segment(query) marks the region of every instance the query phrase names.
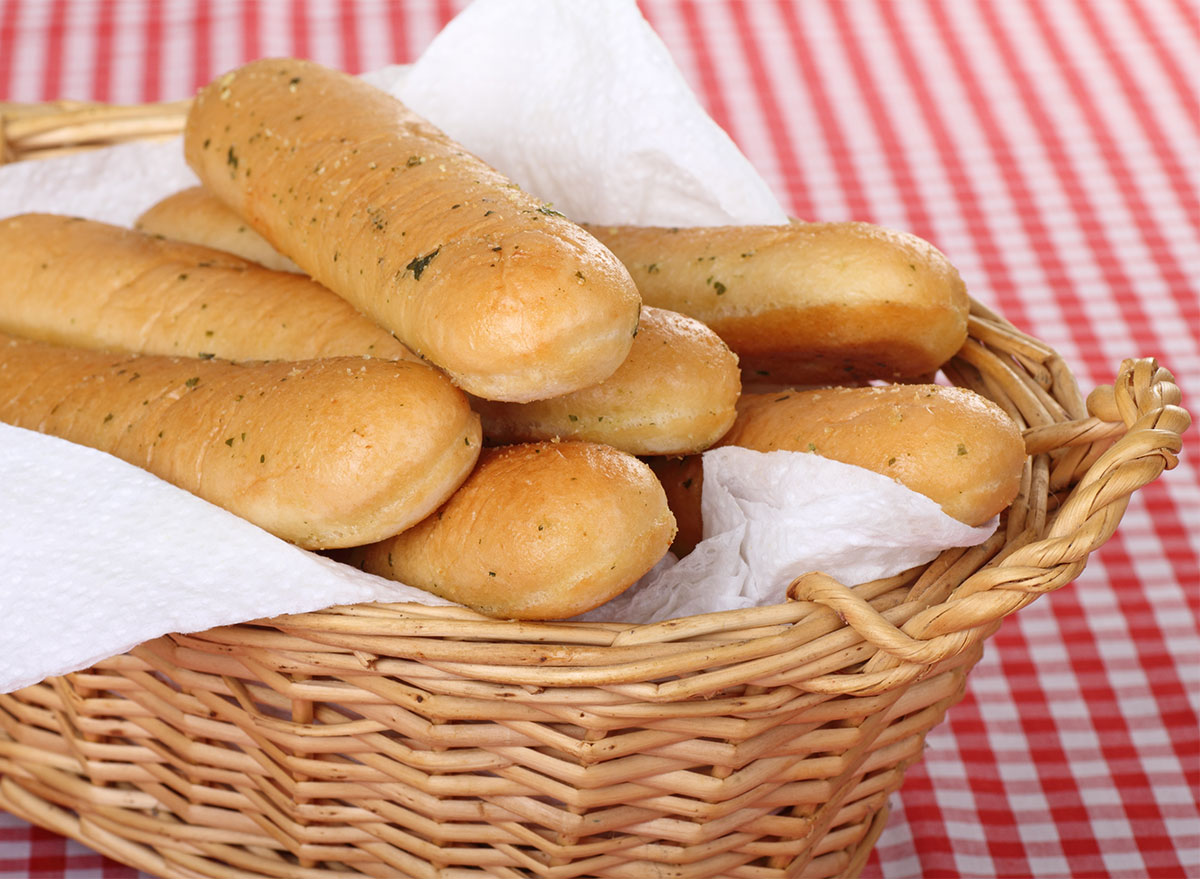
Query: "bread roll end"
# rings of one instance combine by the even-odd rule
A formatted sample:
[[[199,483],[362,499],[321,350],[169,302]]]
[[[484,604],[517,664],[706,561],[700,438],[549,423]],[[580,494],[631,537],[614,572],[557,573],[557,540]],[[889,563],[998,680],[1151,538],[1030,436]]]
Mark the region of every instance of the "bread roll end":
[[[586,612],[623,592],[664,556],[675,534],[675,523],[663,491],[650,469],[636,458],[598,443],[563,442],[525,444],[484,450],[474,473],[437,513],[400,535],[351,553],[346,559],[370,572],[415,586],[498,618],[541,620],[568,618]]]

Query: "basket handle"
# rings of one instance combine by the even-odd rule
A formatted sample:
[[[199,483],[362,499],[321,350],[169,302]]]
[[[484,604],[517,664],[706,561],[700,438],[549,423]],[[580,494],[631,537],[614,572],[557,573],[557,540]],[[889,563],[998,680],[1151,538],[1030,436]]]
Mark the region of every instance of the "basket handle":
[[[1014,541],[1014,549],[967,578],[945,601],[914,613],[900,628],[892,624],[855,592],[827,575],[815,571],[798,577],[789,587],[788,598],[828,606],[879,652],[857,673],[830,675],[804,683],[805,689],[833,694],[868,695],[926,676],[933,665],[964,651],[996,630],[1003,618],[1032,602],[1037,596],[1065,586],[1082,572],[1089,554],[1104,544],[1115,530],[1134,492],[1177,465],[1183,434],[1191,422],[1172,374],[1151,358],[1123,361],[1114,385],[1096,389],[1087,399],[1092,418],[1080,422],[1076,435],[1095,435],[1093,421],[1124,422],[1125,434],[1097,458],[1064,501],[1045,536],[1026,535]]]

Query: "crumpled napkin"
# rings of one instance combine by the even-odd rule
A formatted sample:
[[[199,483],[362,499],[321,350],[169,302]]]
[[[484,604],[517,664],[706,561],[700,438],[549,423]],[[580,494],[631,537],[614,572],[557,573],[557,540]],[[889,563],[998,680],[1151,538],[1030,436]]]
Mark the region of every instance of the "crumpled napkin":
[[[0,659],[0,692],[7,692],[49,676],[79,669],[170,631],[193,631],[284,613],[304,612],[339,604],[375,601],[445,602],[419,590],[364,573],[289,544],[238,517],[113,456],[60,439],[0,423]]]
[[[848,586],[899,573],[931,560],[946,548],[982,543],[995,531],[997,520],[972,528],[950,517],[932,500],[874,472],[807,453],[780,451],[764,453],[731,446],[709,450],[703,454],[703,539],[682,561],[670,556],[626,592],[582,617],[589,620],[654,622],[677,617],[782,602],[791,581],[809,571],[822,571]]]
[[[397,93],[402,100],[522,186],[579,223],[677,226],[787,223],[786,212],[727,134],[705,113],[664,46],[631,0],[594,0],[556,3],[543,0],[479,0],[447,25],[415,63]]]

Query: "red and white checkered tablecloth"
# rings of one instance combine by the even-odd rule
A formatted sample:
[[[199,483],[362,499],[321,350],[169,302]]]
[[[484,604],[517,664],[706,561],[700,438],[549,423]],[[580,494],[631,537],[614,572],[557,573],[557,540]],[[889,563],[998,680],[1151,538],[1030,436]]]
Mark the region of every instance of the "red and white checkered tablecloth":
[[[716,120],[728,130],[794,215],[811,220],[859,219],[911,231],[934,242],[957,264],[974,295],[1062,353],[1086,390],[1111,381],[1122,358],[1153,355],[1174,372],[1193,414],[1200,408],[1200,8],[1188,0],[642,0],[641,7]],[[1005,623],[970,679],[967,696],[929,737],[925,759],[910,771],[865,875],[893,879],[925,877],[1200,877],[1200,441],[1189,430],[1180,466],[1136,495],[1119,530],[1074,584],[1039,600]],[[446,0],[163,0],[0,0],[0,100],[34,102],[62,98],[134,103],[183,97],[224,70],[258,55],[298,55],[355,72],[413,59],[463,3]],[[0,877],[140,877],[74,843],[0,812]]]

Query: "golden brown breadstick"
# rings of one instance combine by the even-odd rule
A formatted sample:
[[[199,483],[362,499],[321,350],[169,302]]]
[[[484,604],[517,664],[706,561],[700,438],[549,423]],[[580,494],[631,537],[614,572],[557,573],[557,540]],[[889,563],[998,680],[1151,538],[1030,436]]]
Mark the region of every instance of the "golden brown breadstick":
[[[527,403],[510,403],[476,400],[472,404],[482,417],[485,436],[491,441],[509,443],[559,438],[602,442],[636,455],[685,454],[702,450],[718,440],[733,423],[740,386],[737,358],[716,335],[699,321],[673,312],[644,306],[638,332],[628,357],[614,374],[600,384],[559,397]]]
[[[259,234],[226,205],[199,185],[176,192],[156,203],[141,214],[135,222],[134,228],[145,233],[198,244],[231,253],[274,270],[301,273],[301,269],[291,260],[277,251]]]
[[[0,421],[60,437],[113,454],[301,546],[311,549],[355,545],[381,539],[419,521],[448,497],[473,467],[480,448],[480,427],[464,396],[439,371],[419,363],[350,358],[237,365],[226,361],[107,353],[0,336]]]
[[[764,452],[779,450],[811,452],[888,476],[937,502],[947,514],[971,526],[983,524],[1006,508],[1017,495],[1027,454],[1019,427],[999,406],[967,389],[934,385],[893,385],[880,387],[830,388],[812,390],[742,394],[736,423],[717,445],[734,445]],[[657,459],[652,465],[663,483],[679,523],[676,551],[687,552],[699,540],[702,475],[699,455],[678,459]]]
[[[234,360],[302,359],[358,353],[415,360],[399,342],[336,295],[308,279],[248,266],[231,256],[91,221],[44,215],[30,215],[0,222],[0,330],[48,341],[140,353],[211,355]],[[713,332],[694,319],[648,307],[625,363],[603,383],[556,398],[524,404],[475,400],[488,440],[507,443],[560,437],[605,442],[633,454],[684,454],[706,448],[730,427],[740,386],[736,358]]]
[[[863,223],[848,222],[679,229],[599,226],[587,227],[626,264],[646,303],[690,315],[711,326],[739,356],[745,383],[761,382],[776,385],[847,383],[864,380],[909,378],[934,373],[965,341],[969,300],[961,277],[943,254],[918,237]]]
[[[560,619],[583,613],[621,593],[665,555],[676,528],[662,489],[648,467],[636,458],[600,444],[563,442],[526,444],[484,450],[473,474],[437,513],[395,537],[346,553],[344,559],[371,572],[415,586],[497,617],[525,619]]]
[[[416,360],[415,356],[387,332],[315,282],[301,276],[269,270],[228,253],[165,239],[100,222],[46,214],[27,214],[0,220],[0,331],[51,342],[140,353],[191,356],[214,356],[232,360],[285,359],[298,360],[344,355]]]
[[[442,368],[465,390],[480,397],[524,402],[562,394],[603,381],[626,359],[636,325],[641,301],[625,267],[589,234],[519,188],[389,95],[348,75],[297,59],[256,60],[223,76],[201,91],[190,109],[184,137],[186,158],[206,187],[308,273],[397,335],[410,349]]]
[[[482,416],[485,436],[490,441],[509,443],[565,438],[605,443],[634,454],[685,454],[703,449],[715,442],[732,423],[740,384],[737,358],[714,332],[699,321],[674,312],[643,306],[637,333],[625,362],[603,382],[568,394],[523,404],[475,398],[473,405]],[[202,244],[243,247],[239,254],[251,259],[264,249],[284,260],[234,212],[200,186],[167,198],[142,216],[149,228]]]

